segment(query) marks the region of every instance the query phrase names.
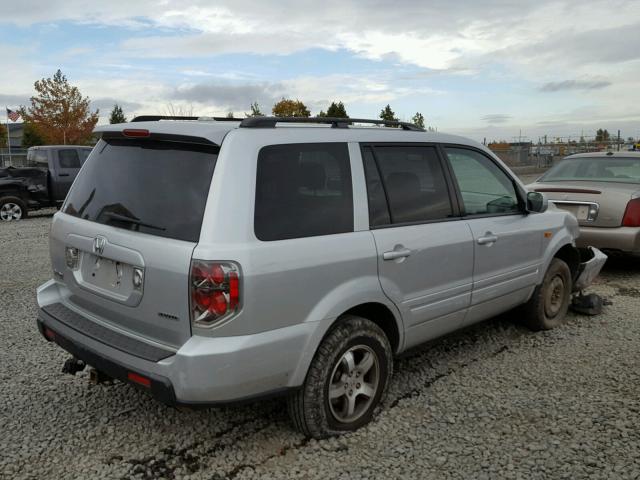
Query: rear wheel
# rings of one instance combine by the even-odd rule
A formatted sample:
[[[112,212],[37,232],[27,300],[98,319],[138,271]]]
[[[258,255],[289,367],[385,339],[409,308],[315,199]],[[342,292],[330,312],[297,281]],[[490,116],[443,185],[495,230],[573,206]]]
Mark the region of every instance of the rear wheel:
[[[524,323],[533,330],[549,330],[561,324],[564,320],[569,306],[572,287],[571,273],[567,264],[562,259],[554,258],[549,267],[541,284],[535,290],[531,298],[523,307]]]
[[[0,221],[16,221],[27,217],[27,209],[25,204],[20,198],[16,197],[4,197],[0,199]]]
[[[369,422],[373,416],[376,407],[380,402],[392,372],[392,351],[388,340],[383,331],[371,321],[360,317],[350,316],[344,318],[325,338],[318,349],[312,361],[303,387],[289,399],[289,413],[296,428],[306,435],[316,438],[321,438],[355,430]]]

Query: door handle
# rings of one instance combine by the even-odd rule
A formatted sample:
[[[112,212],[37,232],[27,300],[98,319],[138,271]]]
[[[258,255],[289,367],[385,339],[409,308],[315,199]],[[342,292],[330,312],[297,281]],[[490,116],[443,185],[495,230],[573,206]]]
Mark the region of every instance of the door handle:
[[[494,243],[498,240],[498,236],[495,235],[490,232],[485,232],[484,236],[480,237],[477,239],[477,243],[481,245],[490,245]]]
[[[70,175],[67,173],[61,173],[57,176],[62,177],[67,177]]]
[[[405,248],[401,248],[401,249],[389,251],[383,253],[383,259],[386,260],[392,260],[409,257],[411,254],[411,250]]]

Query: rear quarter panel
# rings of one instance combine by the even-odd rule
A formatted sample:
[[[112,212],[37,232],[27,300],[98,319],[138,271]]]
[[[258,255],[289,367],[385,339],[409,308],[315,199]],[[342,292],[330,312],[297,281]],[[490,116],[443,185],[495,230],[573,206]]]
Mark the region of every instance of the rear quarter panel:
[[[317,322],[318,335],[323,335],[336,318],[345,311],[361,303],[374,302],[382,303],[391,309],[399,323],[399,315],[395,307],[382,292],[378,278],[377,255],[374,239],[368,228],[368,211],[356,208],[354,223],[356,231],[349,233],[275,241],[259,241],[254,234],[254,203],[258,152],[264,145],[306,142],[307,139],[284,134],[277,129],[261,139],[253,131],[248,142],[247,132],[235,130],[229,133],[223,142],[214,174],[204,218],[200,241],[194,251],[194,258],[209,260],[231,260],[240,264],[242,277],[242,309],[231,321],[209,330],[194,329],[194,334],[213,336],[247,335],[307,322]],[[367,200],[360,158],[351,155],[355,205]]]

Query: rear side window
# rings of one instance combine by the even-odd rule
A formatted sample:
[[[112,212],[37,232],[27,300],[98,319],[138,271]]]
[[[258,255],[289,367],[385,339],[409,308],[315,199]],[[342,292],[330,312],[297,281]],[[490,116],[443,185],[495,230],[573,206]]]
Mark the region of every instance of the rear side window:
[[[198,241],[209,188],[219,149],[218,146],[153,140],[102,139],[95,147],[82,168],[68,195],[63,212],[70,215],[95,222],[163,237],[194,242]]]
[[[381,177],[388,202],[390,222],[394,224],[424,222],[442,220],[452,216],[453,212],[443,169],[435,148],[430,146],[408,146],[375,146],[373,150],[377,171],[371,166],[373,162],[366,148],[363,155],[370,207],[370,216],[371,226],[380,226],[386,223],[386,214],[380,206],[380,189],[378,185]]]
[[[79,151],[80,155],[80,161],[82,165],[83,165],[91,152],[91,150],[89,149],[83,149]]]
[[[58,159],[59,167],[65,169],[80,169],[81,165],[77,150],[73,149],[58,150]]]
[[[258,157],[257,170],[254,227],[257,238],[264,241],[269,241],[343,233],[353,231],[353,201],[351,175],[347,143],[320,143],[318,144],[292,144],[267,146],[261,149]]]

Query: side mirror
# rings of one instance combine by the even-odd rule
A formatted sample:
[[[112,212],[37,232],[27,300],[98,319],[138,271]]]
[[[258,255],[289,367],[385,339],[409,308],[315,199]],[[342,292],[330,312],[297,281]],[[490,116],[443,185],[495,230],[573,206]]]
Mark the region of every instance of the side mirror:
[[[548,207],[548,201],[544,194],[539,192],[527,192],[527,211],[532,212],[541,213],[546,211]]]

